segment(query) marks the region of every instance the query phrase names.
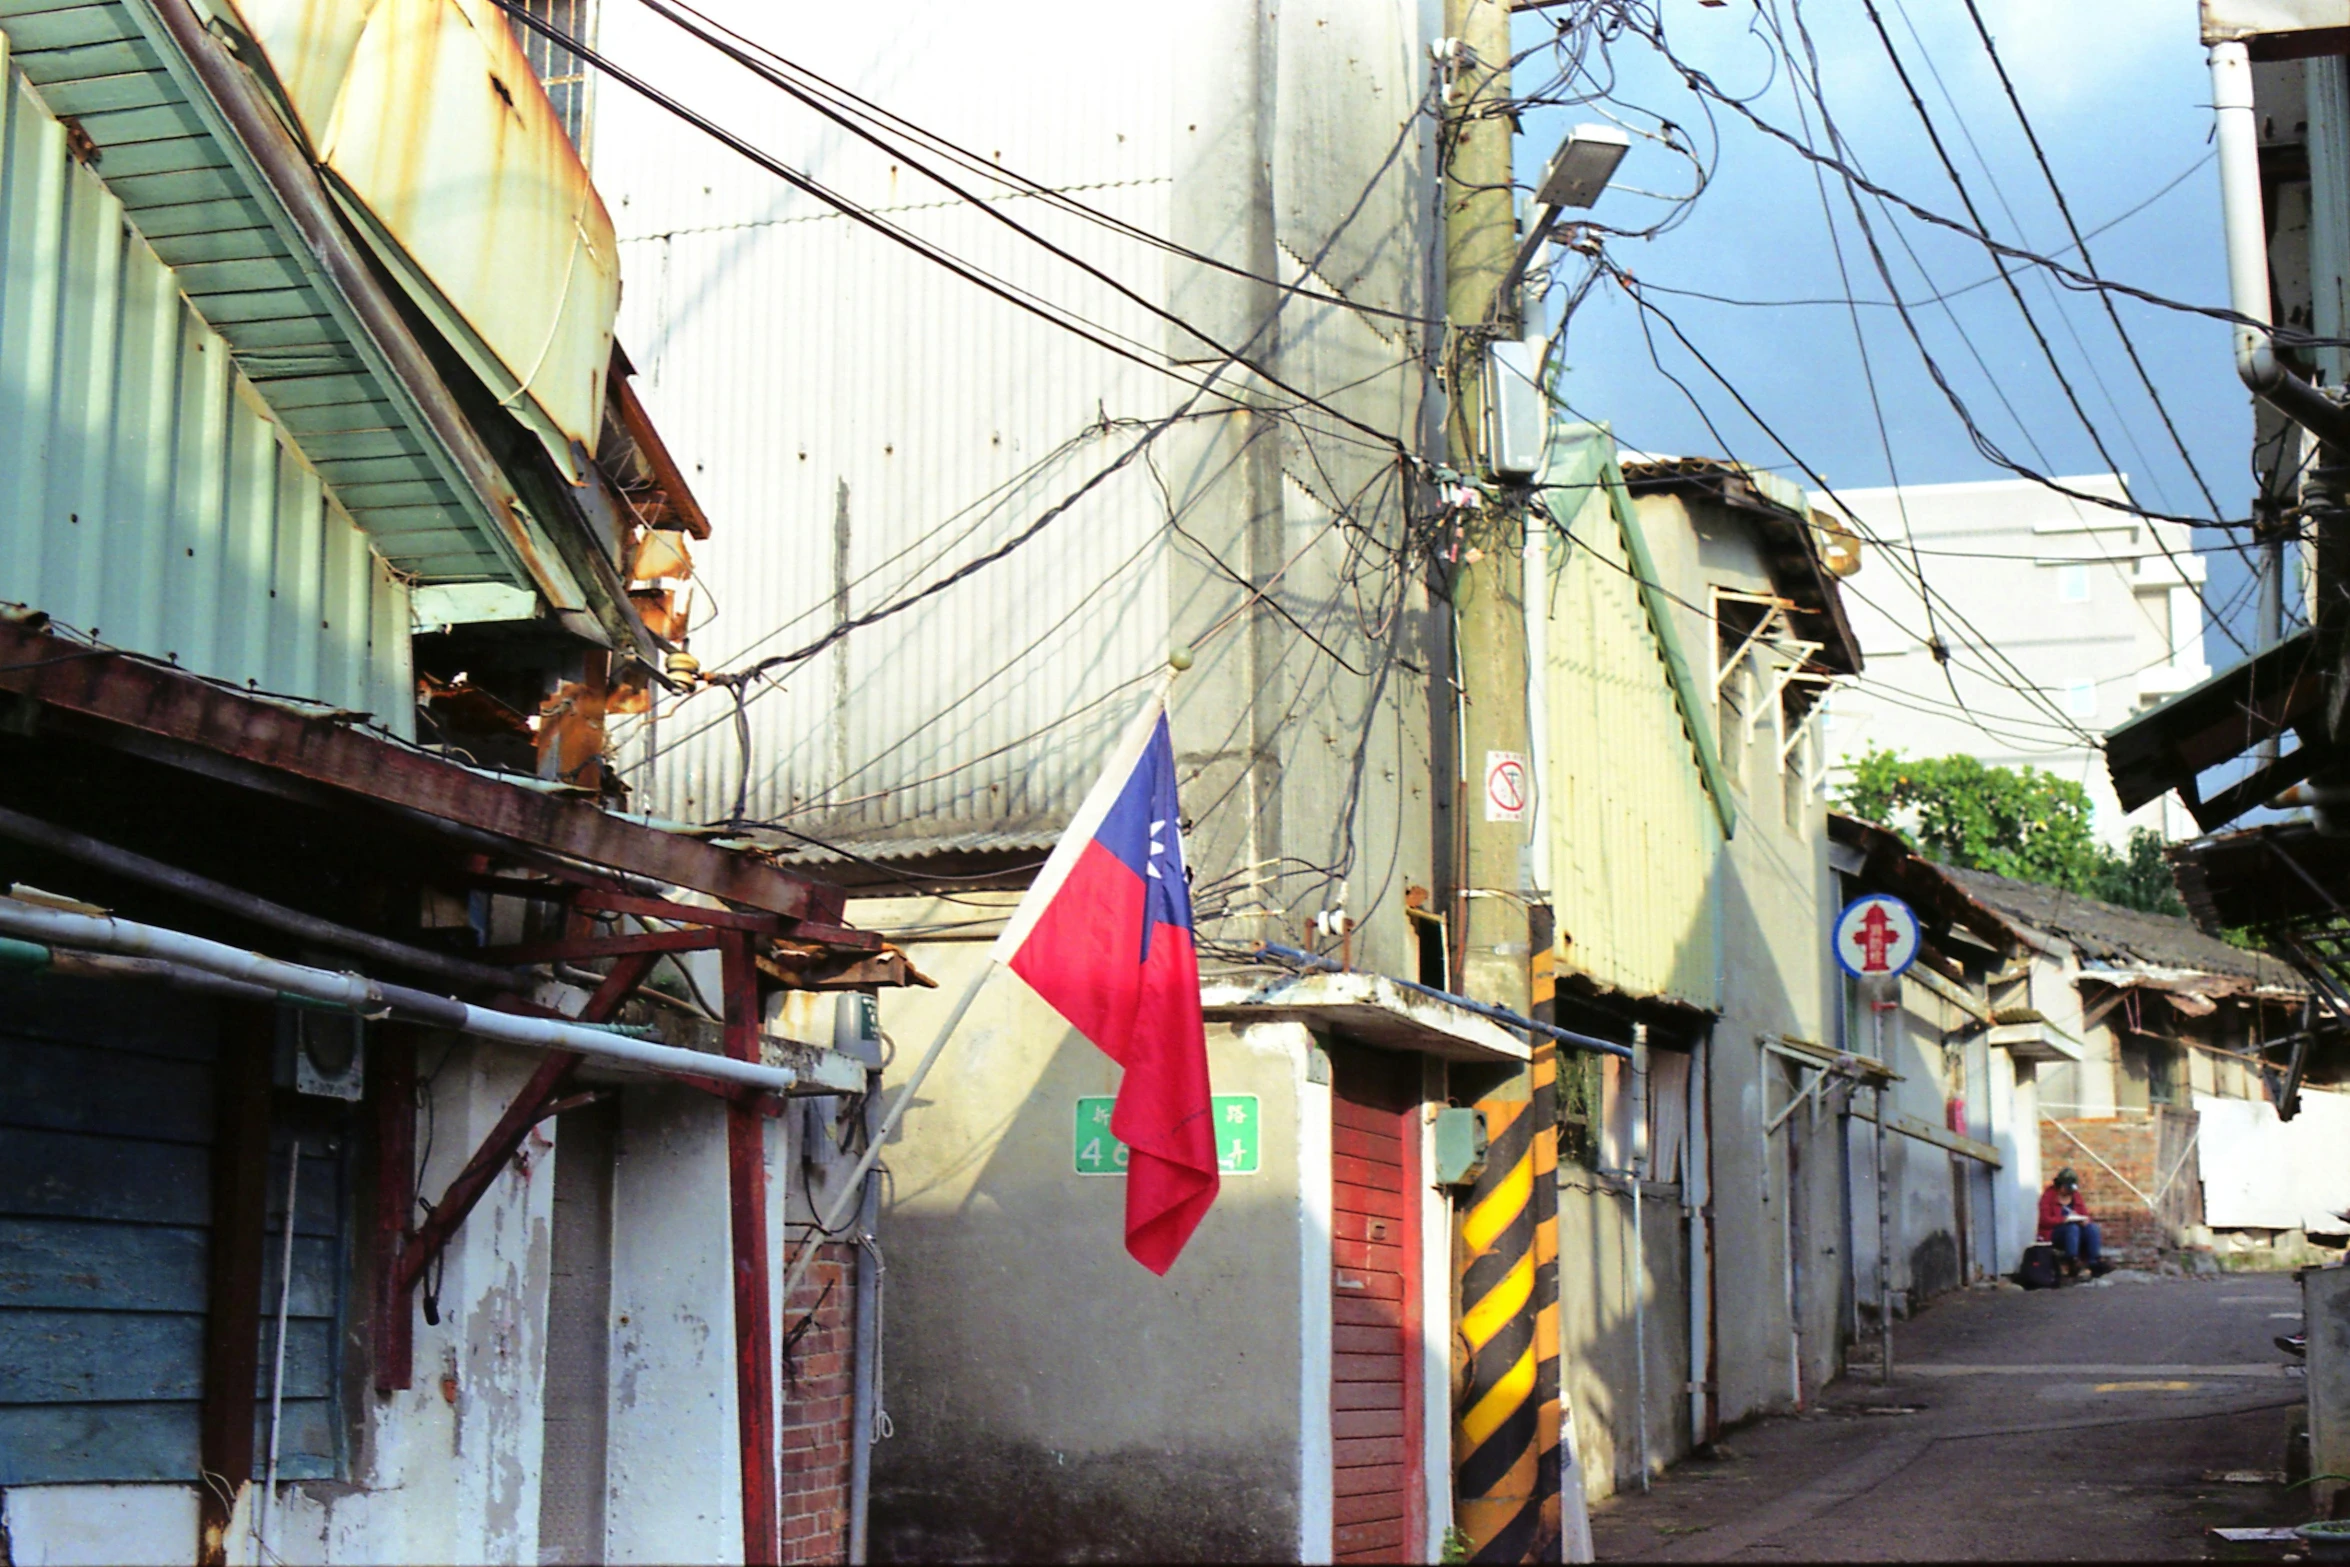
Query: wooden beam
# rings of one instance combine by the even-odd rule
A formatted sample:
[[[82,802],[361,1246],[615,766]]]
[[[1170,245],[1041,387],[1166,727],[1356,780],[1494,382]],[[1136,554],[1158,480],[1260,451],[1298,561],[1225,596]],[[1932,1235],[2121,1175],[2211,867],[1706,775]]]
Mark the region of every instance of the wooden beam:
[[[226,1009],[215,1079],[215,1116],[199,1462],[208,1482],[199,1486],[199,1563],[217,1567],[227,1560],[230,1497],[254,1476],[255,1414],[266,1219],[271,1079],[276,1023],[274,1008],[238,1004]]]
[[[1888,1113],[1884,1121],[1886,1129],[1976,1160],[1994,1168],[2003,1167],[2003,1157],[1994,1145],[1963,1136],[1915,1117],[1899,1113]],[[1850,1112],[1855,1118],[1874,1123],[1877,1118],[1873,1111],[1863,1108],[1856,1096]]]
[[[776,1444],[775,1369],[771,1337],[764,1115],[738,1099],[727,1108],[729,1199],[740,1470],[745,1567],[763,1567],[780,1561],[779,1452]],[[757,1061],[761,1054],[761,1003],[751,935],[730,931],[721,949],[726,1054],[737,1060]]]
[[[528,845],[794,918],[833,922],[845,911],[845,894],[759,859],[611,815],[587,800],[522,787],[379,739],[326,715],[239,694],[172,668],[50,636],[23,618],[0,618],[0,690],[145,734],[165,737]]]

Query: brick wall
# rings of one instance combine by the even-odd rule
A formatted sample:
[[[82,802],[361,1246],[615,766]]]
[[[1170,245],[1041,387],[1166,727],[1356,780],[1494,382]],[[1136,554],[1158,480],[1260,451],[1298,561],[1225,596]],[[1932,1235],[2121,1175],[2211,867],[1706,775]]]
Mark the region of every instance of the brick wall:
[[[854,1248],[846,1243],[826,1242],[783,1311],[782,1328],[786,1341],[780,1395],[782,1561],[787,1564],[844,1562],[847,1550],[853,1362],[852,1343]],[[794,1253],[809,1231],[796,1225],[789,1230]]]
[[[2197,1118],[2193,1111],[2162,1110],[2098,1119],[2043,1120],[2040,1129],[2043,1178],[2052,1179],[2057,1170],[2068,1165],[2080,1176],[2082,1197],[2099,1225],[2106,1252],[2124,1259],[2149,1260],[2173,1243],[2175,1229],[2199,1218],[2199,1184],[2193,1169],[2179,1167],[2188,1150]],[[2138,1192],[2159,1199],[2159,1213],[2122,1184],[2124,1180]]]

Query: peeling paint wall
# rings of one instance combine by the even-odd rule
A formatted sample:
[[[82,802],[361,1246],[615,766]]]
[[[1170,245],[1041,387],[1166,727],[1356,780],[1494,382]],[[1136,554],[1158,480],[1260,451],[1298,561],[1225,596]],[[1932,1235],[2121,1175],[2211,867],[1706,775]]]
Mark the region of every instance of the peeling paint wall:
[[[451,1241],[439,1283],[441,1323],[416,1322],[413,1387],[390,1396],[367,1392],[351,1482],[287,1486],[270,1532],[269,1550],[289,1564],[460,1561],[526,1563],[536,1562],[545,1314],[551,1256],[553,1122],[535,1131]],[[420,1150],[430,1138],[419,1185],[426,1194],[441,1193],[528,1079],[538,1056],[469,1041],[434,1040],[421,1048],[429,1085],[419,1128]]]
[[[142,1567],[192,1561],[198,1526],[198,1496],[191,1486],[154,1484],[52,1485],[16,1487],[0,1494],[0,1540],[13,1567]]]
[[[612,1563],[673,1561],[684,1555],[739,1562],[742,1536],[734,1374],[724,1106],[688,1088],[663,1086],[631,1092],[624,1105],[614,1190],[613,1349],[608,1459],[607,1550]]]

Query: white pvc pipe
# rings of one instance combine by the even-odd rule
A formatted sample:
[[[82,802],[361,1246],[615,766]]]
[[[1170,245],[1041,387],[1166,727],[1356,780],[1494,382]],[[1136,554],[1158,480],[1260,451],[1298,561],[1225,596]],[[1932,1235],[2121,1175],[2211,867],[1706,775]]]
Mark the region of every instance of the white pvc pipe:
[[[2224,238],[2232,310],[2264,324],[2271,320],[2267,246],[2258,161],[2258,135],[2251,69],[2245,44],[2239,41],[2214,44],[2209,54]],[[2251,342],[2265,343],[2265,335],[2250,327],[2236,327],[2237,354],[2242,363]]]
[[[1707,1440],[1707,1391],[1711,1339],[1710,1214],[1710,1146],[1704,1141],[1707,1122],[1705,1092],[1709,1064],[1708,1048],[1702,1041],[1692,1049],[1685,1102],[1686,1122],[1682,1146],[1682,1190],[1688,1233],[1689,1420],[1693,1446],[1703,1446]]]
[[[655,1043],[564,1020],[518,1016],[403,987],[282,961],[224,943],[107,916],[81,914],[0,897],[0,935],[167,961],[227,977],[279,993],[369,1015],[395,1014],[428,1025],[528,1048],[570,1050],[583,1055],[667,1073],[696,1076],[773,1092],[785,1092],[799,1080],[794,1070]]]
[[[1548,717],[1547,687],[1550,518],[1546,507],[1538,502],[1527,510],[1522,551],[1521,599],[1526,661],[1529,771],[1533,795],[1529,819],[1531,890],[1547,898],[1551,886]]]

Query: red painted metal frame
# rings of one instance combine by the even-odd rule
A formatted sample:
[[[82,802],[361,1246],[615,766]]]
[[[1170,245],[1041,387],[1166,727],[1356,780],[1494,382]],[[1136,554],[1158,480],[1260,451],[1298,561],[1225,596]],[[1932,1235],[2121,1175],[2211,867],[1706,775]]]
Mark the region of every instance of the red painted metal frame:
[[[676,903],[665,899],[592,889],[575,893],[571,900],[575,908],[656,918],[673,922],[774,935],[783,934],[789,922],[773,914],[708,908]]]
[[[481,949],[476,960],[501,966],[518,966],[544,962],[580,961],[589,959],[706,950],[718,945],[718,933],[707,928],[618,935],[575,935],[547,941]]]
[[[385,1303],[385,1323],[399,1321],[378,1352],[412,1346],[411,1296],[416,1282],[481,1200],[550,1103],[563,1096],[584,1056],[568,1051],[550,1051],[452,1182],[430,1214],[388,1261],[390,1300]],[[651,970],[658,954],[636,954],[620,959],[582,1010],[581,1021],[607,1021]],[[377,1368],[378,1385],[407,1386],[413,1366],[388,1359]]]
[[[1423,1219],[1427,1192],[1422,1180],[1424,1120],[1422,1105],[1412,1103],[1400,1115],[1402,1223],[1401,1249],[1403,1369],[1403,1402],[1405,1527],[1402,1552],[1406,1560],[1417,1560],[1428,1536],[1426,1470],[1425,1307],[1423,1255]]]
[[[731,1252],[745,1564],[760,1567],[779,1562],[781,1553],[777,1433],[770,1300],[764,1114],[738,1099],[727,1108]],[[728,932],[721,947],[726,1053],[737,1060],[757,1061],[761,1052],[761,998],[750,933]]]
[[[219,1484],[199,1488],[198,1560],[207,1567],[227,1562],[229,1548],[230,1494],[255,1476],[255,1391],[259,1369],[271,1109],[271,1068],[276,1020],[271,1007],[240,1004],[224,1009],[221,1051],[215,1074],[215,1131],[211,1200],[212,1217],[199,1426],[199,1460],[204,1473]]]

